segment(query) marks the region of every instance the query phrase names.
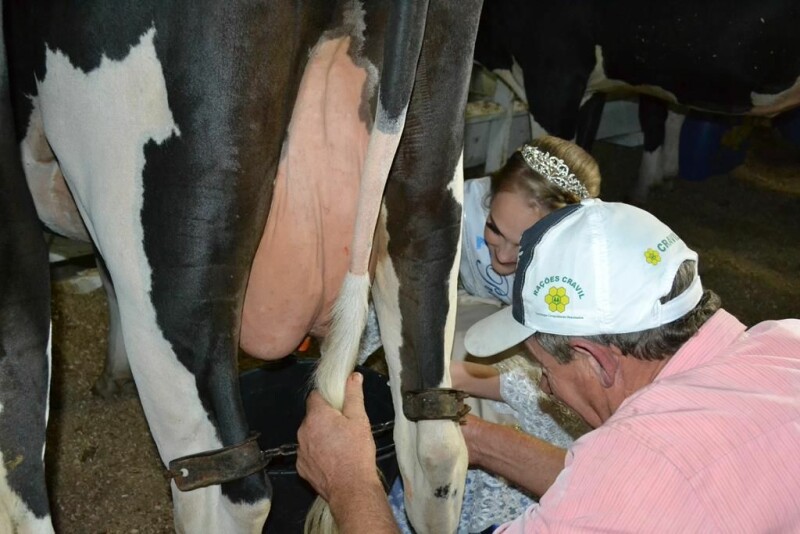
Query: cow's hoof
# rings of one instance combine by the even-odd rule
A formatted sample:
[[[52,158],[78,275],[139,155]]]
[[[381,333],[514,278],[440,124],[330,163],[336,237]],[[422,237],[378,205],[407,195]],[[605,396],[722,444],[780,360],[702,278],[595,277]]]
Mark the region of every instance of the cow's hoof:
[[[104,399],[108,399],[120,397],[127,397],[136,395],[136,389],[134,381],[131,377],[114,379],[103,375],[97,380],[92,388],[92,393]]]

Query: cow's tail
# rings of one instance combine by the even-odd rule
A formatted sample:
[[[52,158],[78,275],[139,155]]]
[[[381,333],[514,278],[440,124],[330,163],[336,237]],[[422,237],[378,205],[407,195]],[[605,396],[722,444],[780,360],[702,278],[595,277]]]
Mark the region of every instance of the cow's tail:
[[[349,270],[333,310],[331,329],[321,348],[322,356],[315,375],[315,385],[322,395],[334,408],[341,409],[344,401],[345,384],[356,363],[360,338],[366,324],[370,283],[369,265],[374,235],[384,189],[402,135],[425,30],[428,2],[424,1],[407,2],[395,1],[386,26],[387,30],[375,118],[370,136],[362,174]],[[326,503],[318,498],[306,518],[306,533],[336,532],[335,524]]]
[[[354,367],[358,354],[361,334],[366,324],[368,309],[368,297],[370,285],[369,274],[357,275],[349,271],[345,277],[341,290],[332,310],[332,322],[330,330],[321,348],[322,357],[317,367],[315,376],[316,386],[328,402],[337,409],[341,409],[344,401],[344,383]]]
[[[316,385],[325,399],[340,410],[344,399],[344,386],[347,377],[354,367],[358,352],[359,341],[366,323],[369,288],[369,264],[376,224],[387,179],[403,130],[425,28],[427,2],[393,2],[393,8],[386,27],[397,30],[386,36],[383,65],[378,92],[376,117],[373,125],[362,171],[349,270],[333,310],[331,329],[322,346],[322,358],[316,373]]]

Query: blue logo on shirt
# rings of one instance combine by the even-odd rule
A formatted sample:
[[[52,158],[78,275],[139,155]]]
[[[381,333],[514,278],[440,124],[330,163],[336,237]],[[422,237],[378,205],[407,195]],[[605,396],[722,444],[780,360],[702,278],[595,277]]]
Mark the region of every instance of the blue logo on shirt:
[[[510,285],[508,276],[499,275],[489,264],[484,267],[481,261],[477,259],[476,263],[477,271],[484,283],[484,286],[487,291],[501,300],[506,300],[510,292]]]

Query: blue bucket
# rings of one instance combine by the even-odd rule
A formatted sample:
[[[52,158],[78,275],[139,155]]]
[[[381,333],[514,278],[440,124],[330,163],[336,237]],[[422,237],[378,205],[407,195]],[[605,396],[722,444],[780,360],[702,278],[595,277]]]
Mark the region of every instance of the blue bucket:
[[[703,181],[710,176],[727,173],[744,162],[749,144],[750,127],[739,118],[691,112],[686,118],[681,129],[679,151],[679,173],[682,178],[691,181]]]
[[[289,357],[241,373],[240,378],[241,395],[246,416],[251,430],[260,433],[258,441],[262,450],[297,442],[296,433],[305,415],[305,400],[317,359]],[[295,466],[296,456],[277,457],[265,468],[274,489],[271,511],[262,532],[272,534],[285,534],[302,533],[306,514],[317,495],[309,484],[298,475]],[[375,427],[394,420],[394,411],[387,377],[371,369],[359,366],[357,370],[362,373],[366,408],[371,424]],[[376,462],[390,488],[398,473],[391,425],[373,432],[377,447]]]

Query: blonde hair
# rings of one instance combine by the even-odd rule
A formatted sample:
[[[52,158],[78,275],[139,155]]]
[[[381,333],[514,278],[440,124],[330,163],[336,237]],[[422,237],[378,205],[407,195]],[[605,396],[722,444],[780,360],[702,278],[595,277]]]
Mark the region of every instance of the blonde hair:
[[[499,170],[492,174],[491,181],[490,196],[487,200],[487,205],[498,192],[523,193],[528,199],[530,204],[547,212],[553,211],[566,205],[576,203],[581,200],[575,193],[564,190],[531,168],[524,159],[520,151],[516,151]],[[597,197],[600,192],[601,177],[598,165],[592,156],[582,148],[574,143],[554,136],[544,136],[531,141],[527,144],[547,152],[552,156],[562,159],[569,169],[585,187],[591,197]]]

